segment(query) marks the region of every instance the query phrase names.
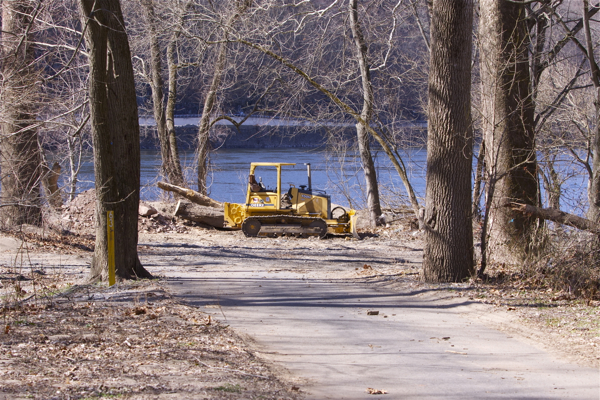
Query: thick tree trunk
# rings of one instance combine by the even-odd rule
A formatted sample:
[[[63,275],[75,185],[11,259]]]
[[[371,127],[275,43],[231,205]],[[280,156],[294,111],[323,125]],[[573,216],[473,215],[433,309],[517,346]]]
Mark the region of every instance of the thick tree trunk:
[[[588,199],[589,203],[588,216],[589,219],[600,222],[600,86],[595,88],[596,96],[594,100],[595,106],[595,114],[596,125],[594,128],[594,133],[591,144],[593,157],[592,162],[592,175],[588,189]]]
[[[485,233],[488,240],[488,258],[495,261],[517,263],[525,259],[531,248],[531,240],[537,224],[536,219],[502,206],[506,203],[512,201],[534,205],[538,204],[539,197],[534,132],[534,114],[528,54],[528,30],[524,6],[509,1],[484,0],[480,1],[481,75],[483,126],[486,151],[486,164],[488,180],[488,196],[493,193],[487,214],[489,230]]]
[[[588,218],[596,222],[600,221],[600,69],[595,57],[595,48],[590,25],[590,20],[596,11],[590,11],[589,0],[583,0],[583,17],[582,19],[585,37],[585,43],[586,53],[590,67],[591,76],[591,80],[595,90],[595,98],[593,99],[595,107],[595,119],[596,125],[594,128],[594,134],[591,140],[591,148],[593,157],[592,164],[592,174],[588,190],[589,207],[588,214]]]
[[[85,40],[88,48],[90,71],[90,104],[94,157],[96,192],[96,240],[90,275],[90,279],[108,281],[108,268],[107,211],[114,211],[115,221],[114,235],[115,243],[115,270],[118,280],[152,276],[142,266],[137,255],[140,169],[139,125],[131,55],[119,0],[79,0],[82,24],[88,26],[85,30]]]
[[[183,185],[183,177],[180,163],[179,162],[177,149],[171,150],[173,143],[170,136],[174,134],[174,127],[171,131],[167,124],[167,116],[165,110],[164,81],[162,75],[162,58],[156,24],[158,23],[154,8],[153,0],[142,0],[141,2],[145,14],[149,40],[150,42],[150,68],[151,74],[150,85],[152,94],[153,110],[161,152],[163,174],[172,184],[179,185]],[[177,159],[172,158],[176,153]]]
[[[224,208],[218,209],[213,207],[209,207],[183,201],[179,201],[176,207],[174,215],[188,220],[200,223],[217,228],[224,228]]]
[[[361,75],[363,94],[363,107],[360,115],[364,123],[356,123],[356,129],[360,155],[365,177],[367,194],[367,208],[369,212],[369,219],[372,226],[380,225],[381,210],[378,184],[375,166],[373,160],[370,148],[370,138],[366,125],[370,124],[371,119],[373,115],[374,97],[367,54],[367,46],[358,19],[358,13],[357,0],[350,0],[349,4],[350,12],[350,23],[356,49],[356,57],[358,61]]]
[[[473,5],[472,0],[433,0],[431,12],[431,47],[429,81],[428,130],[426,188],[426,205],[424,218],[426,242],[423,259],[423,279],[432,282],[459,282],[473,274],[473,246],[471,208],[471,171],[473,142],[472,137],[470,92],[471,86],[471,60]]]
[[[0,220],[7,226],[26,224],[40,225],[42,221],[40,192],[42,172],[41,159],[36,125],[35,102],[38,94],[36,85],[37,75],[35,68],[35,51],[32,41],[31,26],[34,22],[34,16],[38,2],[26,0],[2,2],[2,26],[0,55],[1,59],[0,114],[0,168],[1,174],[0,211]]]

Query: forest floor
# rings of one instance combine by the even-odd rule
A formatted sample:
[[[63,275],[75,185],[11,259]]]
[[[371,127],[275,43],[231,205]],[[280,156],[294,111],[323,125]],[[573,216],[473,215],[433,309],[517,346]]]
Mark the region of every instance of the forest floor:
[[[169,218],[169,206],[155,205],[163,215],[140,219],[140,257],[158,279],[123,283],[110,288],[103,285],[85,283],[93,246],[92,223],[84,223],[85,217],[72,211],[62,219],[74,221],[78,229],[69,234],[35,229],[0,233],[0,272],[2,319],[0,334],[0,399],[92,399],[109,398],[144,399],[226,399],[230,398],[299,399],[303,397],[301,385],[289,379],[285,371],[262,358],[253,348],[252,341],[240,336],[224,322],[182,302],[168,291],[164,271],[169,268],[171,276],[175,265],[201,268],[192,261],[164,254],[171,244],[182,251],[190,245],[223,255],[236,246],[256,246],[256,239],[245,238],[241,233],[200,228]],[[535,288],[527,281],[505,281],[501,284],[474,280],[461,284],[429,285],[418,280],[422,244],[419,232],[413,231],[401,220],[371,232],[363,231],[364,240],[333,238],[323,240],[305,239],[266,239],[260,243],[262,268],[275,271],[285,267],[280,260],[281,251],[288,251],[301,261],[321,257],[323,273],[391,290],[409,287],[436,290],[489,305],[490,315],[498,329],[517,331],[563,357],[585,366],[599,366],[600,328],[600,302],[596,300],[578,300],[564,293]],[[327,260],[328,248],[349,249],[357,260],[367,260],[375,254],[387,254],[387,261],[368,263],[341,271],[334,259]]]

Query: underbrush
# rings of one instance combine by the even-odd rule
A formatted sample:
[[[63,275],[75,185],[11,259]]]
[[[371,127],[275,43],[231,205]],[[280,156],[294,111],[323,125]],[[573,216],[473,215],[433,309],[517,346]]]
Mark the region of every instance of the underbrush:
[[[541,290],[553,293],[562,300],[582,300],[588,302],[600,299],[600,242],[597,237],[591,234],[571,231],[563,231],[554,234],[545,244],[543,250],[520,265],[508,266],[504,264],[490,265],[488,269],[488,281],[500,284],[505,283],[525,289]]]

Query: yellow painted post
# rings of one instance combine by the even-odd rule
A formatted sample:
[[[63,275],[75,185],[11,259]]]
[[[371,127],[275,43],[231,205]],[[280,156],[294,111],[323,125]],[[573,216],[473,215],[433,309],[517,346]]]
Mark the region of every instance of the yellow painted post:
[[[114,211],[108,211],[107,216],[108,224],[107,222],[108,250],[108,266],[109,286],[115,285],[115,259],[114,236],[114,223],[115,225],[114,216]]]

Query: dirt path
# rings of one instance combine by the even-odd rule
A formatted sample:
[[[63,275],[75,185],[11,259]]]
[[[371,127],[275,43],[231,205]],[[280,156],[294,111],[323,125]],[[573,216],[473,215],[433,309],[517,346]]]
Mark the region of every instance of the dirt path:
[[[544,350],[544,345],[529,339],[521,330],[506,328],[518,320],[513,316],[456,294],[443,288],[425,288],[412,278],[420,265],[421,243],[406,236],[400,241],[383,237],[357,241],[336,238],[327,240],[273,239],[247,239],[239,233],[206,233],[189,242],[176,237],[161,244],[146,243],[148,252],[164,258],[150,257],[145,264],[152,272],[167,276],[170,291],[190,305],[198,306],[255,340],[255,347],[261,355],[289,370],[289,377],[310,399],[360,399],[368,397],[367,391],[385,391],[397,398],[551,398],[597,399],[600,392],[598,370],[569,363],[557,353]],[[496,330],[493,326],[504,326],[504,330]],[[455,290],[467,285],[454,285]],[[486,317],[494,311],[494,318]]]
[[[577,321],[588,319],[583,332],[575,324],[566,337],[563,323],[556,333],[537,329],[517,316],[557,312],[555,308],[507,307],[501,297],[471,284],[425,285],[417,280],[422,246],[416,235],[391,228],[363,241],[340,239],[247,239],[239,232],[223,232],[178,226],[170,232],[141,233],[139,250],[142,262],[160,281],[129,284],[110,289],[100,286],[78,286],[87,274],[91,253],[84,249],[94,241],[73,247],[60,241],[28,242],[0,236],[0,278],[3,306],[29,298],[25,307],[3,309],[5,326],[0,335],[0,398],[100,398],[109,396],[132,399],[201,398],[265,398],[274,399],[317,398],[371,398],[366,389],[389,391],[389,398],[431,397],[566,398],[599,398],[597,369],[581,367],[571,361],[598,366],[597,304],[578,308]],[[500,306],[480,304],[485,300]]]

